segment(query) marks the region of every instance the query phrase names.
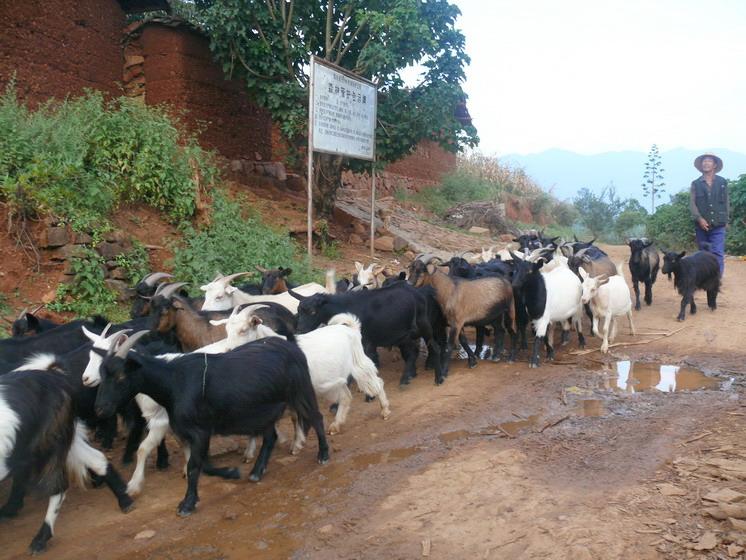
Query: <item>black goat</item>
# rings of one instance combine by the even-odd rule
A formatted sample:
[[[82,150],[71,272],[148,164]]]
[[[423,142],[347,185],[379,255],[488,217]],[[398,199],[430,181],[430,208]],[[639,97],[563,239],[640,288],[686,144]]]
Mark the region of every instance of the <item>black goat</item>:
[[[16,320],[12,323],[12,336],[17,338],[19,337],[37,334],[48,331],[59,326],[59,323],[38,317],[32,313],[23,311]]]
[[[164,272],[155,272],[147,275],[135,286],[135,295],[130,312],[131,318],[143,317],[148,315],[150,311],[150,301],[156,291],[159,282],[167,278],[172,278],[172,275]]]
[[[291,289],[297,287],[287,281],[287,277],[292,273],[292,269],[280,267],[276,269],[267,269],[257,266],[256,269],[262,274],[261,291],[261,295],[272,295],[284,293]]]
[[[89,445],[84,427],[76,421],[70,380],[58,364],[50,372],[41,370],[14,372],[0,377],[0,442],[0,481],[12,476],[13,482],[8,502],[0,509],[0,517],[13,517],[22,507],[28,484],[37,483],[50,498],[45,520],[30,545],[31,553],[38,553],[44,550],[53,533],[54,525],[68,486],[68,476],[84,484],[91,472],[108,485],[116,496],[122,511],[127,512],[132,504],[122,480],[103,454]]]
[[[101,379],[96,400],[97,413],[104,417],[113,415],[117,407],[141,393],[148,395],[166,409],[173,431],[189,448],[190,454],[187,466],[188,485],[186,494],[178,508],[179,515],[186,516],[193,512],[198,501],[197,489],[199,476],[208,457],[210,439],[213,434],[264,436],[263,444],[249,479],[258,482],[264,473],[277,437],[275,426],[287,406],[294,410],[304,432],[313,426],[319,442],[318,461],[323,464],[328,461],[329,453],[323,425],[304,354],[296,344],[274,337],[247,344],[225,354],[190,354],[168,361],[128,351],[143,333],[137,333],[125,341],[116,353],[107,355],[100,367]],[[229,471],[234,469],[214,469]]]
[[[38,353],[64,354],[78,347],[87,341],[81,329],[84,325],[90,331],[99,333],[105,328],[107,321],[103,317],[97,316],[87,321],[79,320],[73,321],[33,336],[0,340],[0,361],[11,363],[16,363],[33,354]]]
[[[360,319],[362,327],[362,342],[366,355],[379,365],[376,348],[398,346],[405,363],[404,370],[399,384],[407,385],[416,374],[416,360],[419,352],[418,341],[422,337],[428,346],[429,355],[433,356],[436,385],[444,382],[444,373],[441,362],[442,350],[430,321],[428,298],[424,293],[403,282],[394,282],[389,286],[373,290],[353,291],[341,294],[317,294],[307,297],[301,296],[290,290],[290,294],[300,300],[298,311],[298,334],[309,332],[339,313],[351,313]]]
[[[651,305],[653,300],[652,286],[656,281],[660,263],[659,255],[656,249],[652,246],[654,242],[643,239],[632,239],[627,242],[631,252],[629,264],[629,268],[636,298],[635,309],[641,310],[639,282],[644,283],[645,289],[645,293],[644,297],[646,305]]]
[[[690,313],[695,314],[697,309],[694,300],[694,294],[696,290],[701,289],[706,291],[708,305],[713,312],[717,306],[716,300],[720,287],[720,271],[717,257],[708,251],[698,251],[686,257],[686,250],[680,253],[674,252],[665,252],[662,272],[668,275],[669,281],[673,273],[675,287],[682,298],[678,320],[684,322],[686,305],[690,303]]]

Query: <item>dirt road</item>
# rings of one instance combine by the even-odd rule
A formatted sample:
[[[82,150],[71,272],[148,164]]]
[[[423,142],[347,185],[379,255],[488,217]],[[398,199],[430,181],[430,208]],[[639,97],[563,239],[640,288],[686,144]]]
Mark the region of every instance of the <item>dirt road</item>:
[[[188,519],[176,517],[176,507],[186,487],[180,475],[181,453],[171,441],[172,466],[162,473],[149,466],[143,494],[130,514],[120,514],[110,493],[103,489],[69,491],[46,557],[57,559],[141,559],[295,558],[299,559],[398,558],[565,558],[569,559],[650,558],[742,558],[746,537],[741,520],[717,520],[704,514],[719,502],[746,500],[746,410],[742,396],[746,370],[743,347],[746,336],[746,303],[739,299],[740,281],[746,274],[746,262],[730,261],[717,313],[708,311],[700,294],[700,312],[683,323],[687,328],[671,336],[651,334],[631,338],[623,321],[618,342],[655,341],[645,344],[612,348],[613,356],[605,363],[600,354],[574,355],[575,341],[558,353],[557,362],[529,371],[524,353],[516,364],[481,362],[473,371],[456,361],[444,386],[434,387],[432,373],[423,371],[405,391],[396,387],[402,363],[394,353],[384,353],[383,375],[394,412],[388,421],[380,420],[376,403],[366,404],[358,394],[343,433],[332,437],[333,457],[327,466],[316,465],[314,438],[299,456],[290,456],[285,445],[277,449],[262,483],[248,484],[246,467],[239,482],[202,477],[198,511]],[[0,523],[0,558],[22,558],[47,506],[45,501],[31,498],[19,518]],[[664,276],[656,284],[654,305],[634,314],[641,333],[668,333],[683,326],[675,321],[679,299]],[[215,440],[216,462],[223,465],[239,464],[241,439]],[[665,369],[640,363],[653,362],[698,368],[709,375]],[[624,248],[612,248],[614,260],[626,256]],[[711,501],[713,490],[734,491]],[[599,347],[599,339],[591,338],[589,347]]]

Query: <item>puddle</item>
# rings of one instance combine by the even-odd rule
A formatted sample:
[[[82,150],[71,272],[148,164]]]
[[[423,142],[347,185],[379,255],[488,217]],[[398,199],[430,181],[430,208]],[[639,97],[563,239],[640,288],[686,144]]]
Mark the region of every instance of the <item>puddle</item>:
[[[442,443],[448,444],[458,440],[466,439],[477,436],[498,436],[507,434],[514,438],[517,435],[523,430],[535,426],[539,419],[539,414],[515,421],[507,422],[485,427],[478,430],[459,430],[442,433],[438,436]]]
[[[373,465],[385,464],[400,461],[415,455],[420,450],[416,447],[404,448],[375,453],[366,453],[354,456],[348,461],[356,468],[363,469]]]
[[[616,378],[611,377],[605,384],[605,388],[632,393],[649,391],[670,392],[687,391],[703,389],[719,389],[719,380],[707,376],[699,370],[689,367],[652,363],[626,361],[617,361],[613,367],[616,371]]]

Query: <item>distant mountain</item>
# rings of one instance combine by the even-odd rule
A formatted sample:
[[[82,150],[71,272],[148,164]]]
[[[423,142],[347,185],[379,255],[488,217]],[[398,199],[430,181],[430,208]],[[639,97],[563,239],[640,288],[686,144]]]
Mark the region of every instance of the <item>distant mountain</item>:
[[[642,183],[647,153],[630,151],[610,152],[592,155],[584,155],[560,149],[551,149],[540,153],[525,155],[512,154],[499,157],[500,161],[520,166],[537,182],[561,200],[572,199],[579,189],[586,187],[594,191],[598,191],[613,182],[621,199],[636,198],[647,207],[643,200]],[[692,180],[699,175],[692,162],[702,152],[678,148],[661,152],[662,166],[664,170],[665,193],[662,200],[668,202],[668,195],[688,188]],[[725,162],[721,175],[729,179],[735,179],[746,172],[746,154],[723,149],[713,150]]]

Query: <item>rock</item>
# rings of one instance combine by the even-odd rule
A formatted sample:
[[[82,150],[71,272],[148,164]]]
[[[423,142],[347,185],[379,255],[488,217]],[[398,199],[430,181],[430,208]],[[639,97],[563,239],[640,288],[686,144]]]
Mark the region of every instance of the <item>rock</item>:
[[[259,152],[255,152],[254,155],[254,157],[256,161],[260,161],[263,159],[261,154]]]
[[[718,505],[720,510],[722,510],[727,517],[739,519],[746,519],[746,504],[737,503],[735,504],[719,503]]]
[[[727,552],[730,558],[737,558],[744,550],[744,548],[735,544],[730,544],[727,548]]]
[[[118,243],[124,245],[131,243],[128,234],[121,230],[114,230],[109,232],[105,236],[105,241],[113,243]]]
[[[275,175],[278,180],[284,182],[287,180],[287,172],[284,164],[280,162],[275,164],[276,166],[276,175]]]
[[[660,493],[665,496],[683,496],[687,495],[687,491],[681,488],[669,483],[665,483],[661,484],[658,484],[657,487]]]
[[[85,247],[81,245],[74,245],[68,244],[58,249],[52,254],[51,259],[57,261],[65,261],[74,257],[82,257],[85,253]]]
[[[56,299],[56,289],[52,289],[44,294],[41,301],[45,304],[49,304],[50,303]]]
[[[383,236],[375,239],[374,246],[376,250],[387,252],[392,252],[394,249],[394,238],[390,236]]]
[[[76,232],[75,234],[74,243],[77,244],[89,244],[93,242],[93,239],[89,234],[85,233]]]
[[[356,245],[361,245],[365,242],[364,241],[358,234],[354,233],[350,235],[349,239],[349,243]]]
[[[394,250],[397,251],[401,251],[406,250],[409,246],[409,245],[408,241],[401,237],[397,236],[394,239]]]
[[[237,173],[241,173],[243,170],[243,165],[241,161],[242,160],[231,160],[230,164],[230,168],[231,172]]]
[[[365,224],[359,221],[355,221],[352,223],[353,231],[359,235],[364,235],[368,233],[368,229]]]
[[[409,250],[404,253],[403,257],[411,261],[412,261],[415,259],[416,255],[413,251]]]
[[[292,190],[301,192],[306,190],[307,186],[305,178],[302,176],[297,174],[287,173],[285,183],[286,187]]]
[[[104,282],[108,288],[116,292],[117,293],[117,297],[120,302],[126,302],[133,296],[132,291],[129,287],[127,283],[116,279],[109,278],[104,280]]]
[[[45,247],[50,248],[54,248],[63,246],[69,243],[70,239],[68,233],[67,228],[63,226],[57,227],[48,227],[46,230],[46,234]]]
[[[482,227],[478,226],[472,226],[468,231],[469,233],[476,234],[489,234],[490,230],[487,228]]]
[[[156,532],[153,530],[148,529],[150,530],[144,530],[140,532],[135,535],[134,540],[145,540],[150,539],[155,536]]]
[[[113,259],[117,256],[127,252],[125,248],[119,243],[114,243],[106,241],[99,244],[96,248],[99,254],[103,256],[107,261]]]
[[[109,274],[111,278],[119,280],[128,281],[128,273],[124,268],[118,267],[110,270]]]
[[[728,516],[723,512],[723,510],[718,507],[713,507],[709,508],[704,508],[703,513],[715,519],[720,520],[726,520]]]
[[[736,530],[742,532],[746,532],[746,521],[740,519],[732,518],[728,518],[728,520],[732,527]]]
[[[117,261],[115,260],[109,260],[107,261],[106,262],[106,268],[110,270],[111,270],[118,267],[119,266]]]
[[[128,67],[144,63],[144,57],[140,55],[129,55],[125,57],[124,68],[128,68]]]
[[[235,511],[230,510],[226,510],[223,514],[223,518],[227,520],[233,520],[237,519],[238,515]]]
[[[746,495],[728,488],[724,488],[711,492],[703,497],[703,500],[722,503],[729,503],[742,502],[746,501]]]
[[[499,235],[499,239],[500,241],[506,243],[512,243],[514,235],[507,233]]]
[[[718,546],[719,541],[715,533],[711,532],[705,532],[700,538],[697,543],[693,544],[693,549],[698,551],[707,550],[711,550]]]
[[[330,534],[335,531],[334,530],[334,526],[330,524],[327,524],[318,529],[318,532],[322,534]]]

